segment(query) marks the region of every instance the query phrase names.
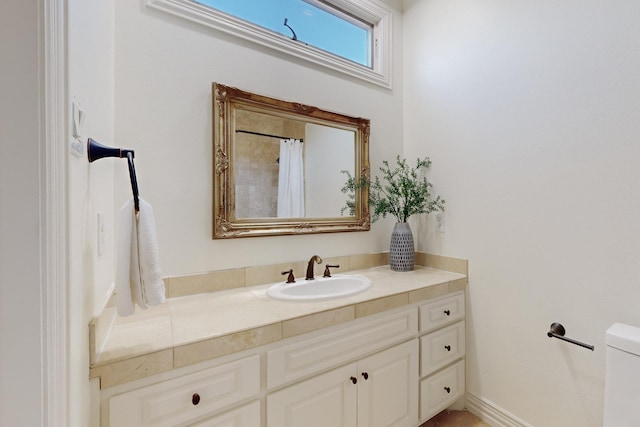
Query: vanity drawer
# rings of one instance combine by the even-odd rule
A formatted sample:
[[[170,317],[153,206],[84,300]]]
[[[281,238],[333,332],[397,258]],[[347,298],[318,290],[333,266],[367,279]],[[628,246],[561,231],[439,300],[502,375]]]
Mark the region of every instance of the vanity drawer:
[[[465,394],[465,368],[464,359],[453,365],[421,381],[420,386],[420,416],[421,420],[427,420],[439,412],[452,404]]]
[[[453,295],[424,304],[420,308],[420,332],[427,332],[461,319],[465,316],[465,302],[463,293],[457,293]]]
[[[189,425],[189,427],[253,427],[260,426],[260,401],[255,401],[251,403],[225,413],[195,424]]]
[[[111,427],[127,426],[132,427],[152,426],[159,427],[180,425],[213,413],[218,410],[258,394],[260,390],[260,357],[257,355],[222,365],[113,396],[109,401],[109,422]]]
[[[465,326],[463,320],[454,324],[436,331],[424,336],[420,338],[421,354],[421,374],[423,377],[435,371],[464,356],[465,352]]]
[[[415,336],[418,328],[417,309],[413,308],[347,327],[299,341],[272,350],[267,353],[267,387],[272,388],[335,366]]]

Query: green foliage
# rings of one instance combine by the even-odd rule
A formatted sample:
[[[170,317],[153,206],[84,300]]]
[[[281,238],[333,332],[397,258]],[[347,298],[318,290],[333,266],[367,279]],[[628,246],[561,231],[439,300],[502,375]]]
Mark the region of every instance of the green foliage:
[[[341,171],[347,175],[347,180],[341,191],[347,195],[346,205],[342,210],[343,215],[347,209],[352,216],[355,210],[355,190],[369,187],[369,207],[373,222],[377,221],[380,217],[384,218],[389,214],[395,216],[398,222],[405,222],[412,215],[437,211],[444,211],[445,200],[438,196],[433,197],[431,193],[432,184],[428,182],[426,176],[419,177],[420,170],[429,168],[431,162],[429,158],[417,159],[416,167],[408,167],[406,160],[397,155],[395,168],[392,170],[388,161],[383,161],[383,166],[379,168],[382,174],[382,180],[377,175],[373,181],[366,178],[358,180],[347,171]]]

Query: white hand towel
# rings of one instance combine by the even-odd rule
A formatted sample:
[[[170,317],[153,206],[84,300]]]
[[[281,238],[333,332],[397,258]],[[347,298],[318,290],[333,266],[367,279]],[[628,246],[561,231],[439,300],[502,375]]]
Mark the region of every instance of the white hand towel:
[[[117,311],[120,316],[127,316],[135,312],[134,303],[145,310],[148,305],[156,305],[165,302],[165,288],[161,276],[157,243],[155,222],[151,205],[140,198],[139,203],[140,211],[135,214],[133,200],[126,202],[120,212],[116,282],[116,303]]]
[[[158,305],[165,302],[165,287],[162,279],[160,265],[159,252],[157,243],[156,228],[153,212],[151,205],[143,200],[139,198],[138,231],[138,237],[139,259],[142,295],[142,299],[145,304],[152,306]]]
[[[132,261],[131,257],[132,253],[131,249],[134,238],[137,234],[134,228],[135,219],[135,215],[133,207],[133,200],[130,200],[123,205],[120,211],[117,236],[117,252],[116,291],[116,305],[117,311],[120,316],[126,316],[134,313],[134,300],[132,296],[132,284],[136,287],[140,283],[133,284],[130,277]]]

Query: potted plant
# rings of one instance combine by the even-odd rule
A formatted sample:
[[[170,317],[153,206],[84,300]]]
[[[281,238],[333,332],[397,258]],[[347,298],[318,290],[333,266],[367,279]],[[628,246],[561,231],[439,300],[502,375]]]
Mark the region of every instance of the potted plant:
[[[393,215],[397,221],[391,234],[390,251],[390,268],[395,271],[409,271],[414,269],[415,251],[412,233],[407,221],[409,216],[436,211],[444,211],[445,200],[438,196],[433,196],[431,192],[432,185],[427,179],[425,175],[420,176],[420,172],[429,168],[432,163],[428,157],[422,159],[418,158],[415,167],[410,167],[405,159],[397,156],[394,168],[385,160],[379,169],[382,174],[382,178],[376,176],[372,181],[366,178],[356,179],[347,171],[341,171],[347,175],[347,181],[341,190],[348,198],[343,211],[348,210],[352,213],[355,206],[355,190],[360,188],[369,187],[369,207],[372,222],[377,221],[380,217],[384,218],[388,215]]]

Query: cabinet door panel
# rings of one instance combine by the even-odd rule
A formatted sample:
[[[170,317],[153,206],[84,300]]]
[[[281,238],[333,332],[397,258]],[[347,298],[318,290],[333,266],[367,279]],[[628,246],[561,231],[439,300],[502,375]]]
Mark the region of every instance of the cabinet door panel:
[[[267,427],[356,427],[357,385],[350,380],[355,371],[355,364],[350,364],[278,391],[267,396]]]
[[[359,380],[358,385],[358,426],[363,427],[410,427],[416,425],[418,418],[418,341],[415,339],[379,353],[363,360],[358,363]]]

